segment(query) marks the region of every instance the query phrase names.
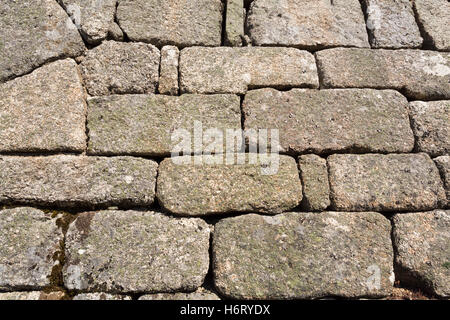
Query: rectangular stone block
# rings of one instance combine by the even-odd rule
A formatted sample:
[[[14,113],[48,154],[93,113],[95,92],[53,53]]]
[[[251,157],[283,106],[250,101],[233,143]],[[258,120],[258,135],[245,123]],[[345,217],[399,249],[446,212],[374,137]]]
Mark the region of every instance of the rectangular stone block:
[[[209,268],[209,250],[210,226],[200,219],[177,219],[155,212],[107,210],[109,211],[89,212],[79,214],[76,219],[69,227],[66,237],[65,246],[66,262],[63,269],[64,284],[69,290],[92,291],[101,291],[107,293],[123,293],[193,291],[202,285]]]
[[[376,154],[354,155],[347,154],[343,155],[336,154],[328,157],[329,179],[330,183],[332,208],[342,211],[385,211],[389,212],[396,211],[413,211],[430,210],[441,207],[445,200],[445,194],[438,170],[431,159],[427,154],[422,153],[418,154],[392,154],[386,155]]]
[[[446,191],[447,199],[446,207],[450,209],[450,156],[442,156],[435,158],[434,161],[439,170],[442,179],[444,183],[444,187]]]
[[[342,151],[377,152],[411,152],[414,146],[414,137],[411,131],[407,109],[409,104],[406,99],[397,92],[390,90],[355,89],[323,90],[314,90],[294,89],[283,92],[272,89],[259,89],[247,93],[243,102],[244,122],[245,129],[261,129],[270,128],[279,130],[279,140],[281,151],[294,154],[309,152],[318,154]],[[250,139],[250,143],[258,143],[254,140]]]
[[[230,46],[234,47],[238,46],[242,46],[242,38],[245,34],[244,30],[244,26],[246,17],[245,15],[244,0],[226,0],[226,14],[225,37],[225,43]]]
[[[434,101],[430,102],[414,101],[409,103],[409,112],[411,120],[411,124],[416,140],[417,151],[425,152],[433,156],[445,155],[450,153],[450,100],[446,100],[444,101]]]
[[[315,50],[328,47],[341,46],[369,47],[364,17],[359,0],[341,0],[337,1],[323,0],[285,0],[281,1],[273,0],[254,0],[250,6],[247,21],[247,27],[252,43],[259,46],[272,45],[291,46],[301,48]]]
[[[56,219],[52,219],[50,215],[34,208],[18,207],[19,208],[0,210],[0,290],[6,290],[10,291],[19,290],[39,290],[52,284],[54,273],[59,263],[63,263],[59,259],[61,248],[60,246],[63,240],[63,234],[56,224]],[[30,298],[37,298],[35,293],[27,297]],[[6,296],[0,296],[0,299],[10,299]],[[16,298],[26,298],[21,295]]]
[[[425,38],[426,43],[432,46],[437,50],[448,51],[450,50],[450,2],[447,0],[415,0],[414,3],[418,21],[421,25],[424,31],[426,37]]]
[[[165,209],[175,214],[192,216],[201,215],[240,212],[260,212],[274,214],[289,210],[296,207],[302,199],[302,186],[299,176],[296,162],[293,158],[281,155],[270,160],[258,159],[254,162],[250,160],[249,155],[243,155],[244,161],[240,165],[234,153],[231,157],[234,162],[227,162],[227,156],[206,156],[182,157],[166,159],[160,163],[157,185],[157,195],[160,205]],[[266,170],[270,174],[265,174]]]
[[[35,70],[32,73],[5,83],[0,84],[0,152],[81,152],[85,150],[86,146],[85,121],[86,117],[86,95],[76,63],[71,58],[54,62]]]
[[[330,193],[326,160],[314,154],[300,156],[298,160],[301,180],[303,185],[303,196],[302,209],[309,211],[324,211],[330,204],[329,191]]]
[[[160,47],[164,45],[174,45],[178,47],[195,46],[221,46],[221,41],[222,21],[223,5],[222,0],[191,0],[187,1],[171,0],[120,0],[117,10],[117,17],[118,23],[130,40],[135,41],[139,41],[151,43]]]
[[[237,299],[294,299],[317,298],[335,296],[351,298],[366,297],[382,297],[390,294],[394,283],[393,262],[393,252],[390,234],[391,228],[389,220],[378,213],[371,212],[357,213],[340,212],[302,213],[295,212],[271,216],[263,216],[252,214],[231,218],[223,219],[215,225],[212,248],[213,252],[214,279],[215,285],[221,294],[228,298]]]
[[[178,95],[179,87],[178,71],[179,65],[179,49],[174,46],[164,46],[161,50],[161,58],[160,73],[158,91],[161,94],[174,95]]]
[[[128,205],[141,206],[151,205],[154,200],[157,163],[151,160],[128,157],[94,157],[63,155],[43,157],[27,157],[5,156],[0,157],[0,203],[21,203],[67,207],[84,206]]]
[[[87,124],[89,131],[88,154],[117,155],[123,154],[158,156],[169,156],[178,144],[185,139],[192,152],[199,153],[206,150],[212,141],[207,138],[207,130],[214,128],[226,135],[226,129],[241,129],[240,99],[236,95],[193,95],[187,94],[180,96],[148,95],[119,95],[104,97],[96,97],[88,100],[89,107]],[[200,144],[196,144],[194,134],[200,135]],[[174,134],[178,130],[186,131],[180,137]],[[223,151],[226,151],[226,145],[221,144]],[[204,133],[205,139],[201,138]]]
[[[321,78],[321,85],[325,88],[370,88],[399,90],[411,99],[422,100],[450,99],[450,53],[444,52],[435,52],[427,50],[410,50],[406,49],[392,50],[379,49],[375,50],[352,48],[337,48],[320,51],[316,53],[316,57]]]
[[[308,52],[292,48],[258,48],[254,47],[232,48],[223,47],[217,48],[205,48],[196,47],[183,49],[180,54],[180,83],[182,92],[193,93],[227,93],[244,94],[249,88],[268,87],[286,88],[295,87],[309,87],[314,88],[318,87],[318,76],[314,57]]]

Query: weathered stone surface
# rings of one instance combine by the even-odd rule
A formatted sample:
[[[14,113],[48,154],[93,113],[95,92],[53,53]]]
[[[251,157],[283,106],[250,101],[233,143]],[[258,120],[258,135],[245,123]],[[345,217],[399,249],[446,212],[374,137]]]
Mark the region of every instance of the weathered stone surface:
[[[213,239],[213,259],[215,286],[226,297],[241,299],[261,299],[312,298],[332,296],[351,297],[380,297],[389,295],[392,289],[394,279],[392,262],[393,256],[390,234],[390,222],[380,214],[372,212],[356,213],[347,213],[324,212],[320,213],[286,213],[270,217],[251,214],[222,220],[216,224]]]
[[[179,49],[174,46],[164,46],[161,50],[161,59],[160,74],[159,85],[158,90],[160,94],[177,95],[179,90],[178,76],[179,58]]]
[[[447,196],[447,201],[446,208],[450,207],[450,156],[442,156],[434,159],[434,161],[439,170],[441,177],[443,181]]]
[[[168,45],[176,45],[177,47],[194,46],[220,46],[221,42],[221,35],[223,4],[221,0],[191,0],[187,1],[173,0],[120,0],[117,12],[117,16],[119,24],[129,38],[134,41],[138,41],[149,42],[158,46]]]
[[[252,128],[256,129],[273,128],[279,129],[281,151],[297,154],[306,152],[323,153],[352,150],[372,152],[410,152],[414,146],[414,137],[411,130],[407,111],[408,103],[406,99],[397,92],[390,90],[354,89],[322,90],[315,90],[293,89],[289,91],[282,92],[271,89],[261,89],[248,92],[243,103],[244,125],[246,129]]]
[[[173,213],[183,215],[201,215],[234,212],[261,212],[274,214],[289,210],[297,206],[302,198],[302,187],[295,160],[291,157],[280,155],[279,158],[274,158],[272,163],[266,162],[260,158],[253,165],[248,155],[244,155],[243,164],[237,164],[235,159],[234,164],[227,164],[225,157],[221,156],[215,157],[200,156],[166,159],[160,164],[157,185],[157,197],[162,207]],[[268,166],[271,174],[263,174]],[[221,163],[213,164],[213,158]]]
[[[182,92],[193,93],[229,93],[244,94],[248,88],[263,87],[310,87],[314,88],[318,87],[318,76],[314,57],[310,53],[293,48],[257,48],[253,47],[237,48],[197,48],[184,48],[180,54],[180,83]]]
[[[248,15],[247,26],[252,42],[256,45],[281,45],[312,49],[318,49],[327,47],[342,46],[369,47],[364,17],[359,0],[322,1],[310,0],[255,0],[251,5]]]
[[[85,123],[86,113],[85,93],[76,63],[72,60],[68,59],[51,63],[34,71],[28,75],[0,84],[0,152],[70,151],[77,152],[82,152],[86,147]]]
[[[354,155],[347,154],[343,155],[336,154],[329,157],[328,162],[332,208],[342,211],[365,211],[369,210],[380,211],[408,211],[431,210],[440,207],[445,200],[445,194],[438,170],[427,154],[422,153],[418,154],[394,154],[384,155],[376,154]]]
[[[210,227],[201,219],[177,219],[153,212],[127,211],[112,211],[89,212],[80,214],[70,226],[66,236],[66,263],[63,269],[64,282],[68,289],[85,290],[100,290],[107,293],[124,292],[152,292],[156,291],[169,292],[185,290],[195,290],[202,284],[209,267],[209,250]]]
[[[38,291],[34,291],[24,292],[20,291],[18,292],[10,292],[0,293],[0,300],[61,300],[65,298],[65,296],[64,292],[60,291],[56,291],[47,293],[46,292]]]
[[[26,203],[59,206],[126,205],[142,206],[151,205],[154,200],[157,163],[151,160],[128,157],[115,157],[111,158],[62,155],[57,156],[37,157],[27,157],[5,156],[0,157],[0,203]]]
[[[438,50],[450,51],[450,3],[446,0],[415,0],[415,9],[417,13],[418,20],[424,30],[426,36],[425,40]]]
[[[23,208],[6,209],[0,211],[0,290],[16,290],[29,289],[33,290],[43,288],[51,283],[52,273],[53,268],[59,264],[57,252],[61,250],[61,245],[63,238],[62,231],[57,227],[56,222],[50,215],[36,209],[23,207]],[[29,298],[31,299],[34,295],[33,293]]]
[[[113,93],[123,94],[126,93],[154,93],[158,83],[159,76],[160,54],[159,50],[152,45],[141,43],[123,43],[112,41],[106,41],[99,46],[89,51],[81,64],[81,68],[86,87],[90,94],[95,96],[106,95]]]
[[[83,294],[78,294],[73,297],[73,300],[131,300],[131,296],[121,295],[117,295],[105,293],[81,293]]]
[[[14,76],[19,76],[27,73],[46,62],[59,57],[74,57],[80,55],[84,49],[84,44],[76,28],[62,8],[53,0],[23,0],[19,1],[1,1],[0,7],[0,83]]]
[[[245,17],[244,0],[227,0],[226,7],[226,14],[225,37],[225,43],[230,46],[236,47],[237,46],[242,46],[242,38],[245,33],[244,31]]]
[[[72,20],[80,31],[85,40],[89,43],[94,44],[99,43],[107,37],[110,28],[114,23],[114,17],[116,9],[116,4],[117,0],[58,0],[65,9],[67,13],[71,16]]]
[[[426,212],[402,214],[395,215],[393,219],[394,225],[393,239],[396,250],[396,262],[400,269],[399,278],[403,283],[413,285],[420,284],[422,288],[436,295],[448,298],[450,295],[450,210],[445,211],[438,210],[431,212]]]
[[[389,88],[403,91],[408,97],[419,100],[440,99],[450,99],[450,53],[403,49],[397,50],[373,50],[353,48],[336,48],[321,51],[316,53],[317,62],[321,75],[322,86],[326,88],[339,88],[350,87],[359,88],[363,87],[370,88]]]
[[[145,295],[141,296],[138,300],[220,300],[220,298],[214,293],[208,290],[200,288],[196,291],[191,293],[167,293],[153,294]]]
[[[328,174],[326,160],[316,155],[310,154],[301,156],[298,158],[301,179],[303,186],[303,200],[302,205],[303,209],[310,211],[324,211],[330,204],[329,191],[330,191],[329,187]]]
[[[180,96],[148,95],[133,95],[113,96],[92,98],[88,100],[89,107],[88,116],[89,141],[88,152],[92,154],[124,154],[162,156],[169,156],[178,142],[179,138],[172,141],[172,135],[175,130],[183,129],[190,133],[189,145],[192,151],[197,153],[206,150],[211,141],[206,140],[198,145],[194,145],[194,131],[196,121],[202,125],[204,131],[213,128],[223,131],[224,137],[226,129],[241,129],[240,99],[236,95],[192,95],[188,94]],[[222,150],[227,150],[225,145]]]
[[[367,17],[367,28],[369,32],[369,40],[372,48],[417,48],[421,47],[423,40],[420,34],[419,28],[416,23],[411,0],[364,0],[362,1]]]
[[[409,104],[409,108],[412,127],[415,136],[417,140],[417,147],[418,151],[429,153],[432,156],[444,155],[450,153],[450,100],[444,101],[434,101],[430,102],[414,101]]]

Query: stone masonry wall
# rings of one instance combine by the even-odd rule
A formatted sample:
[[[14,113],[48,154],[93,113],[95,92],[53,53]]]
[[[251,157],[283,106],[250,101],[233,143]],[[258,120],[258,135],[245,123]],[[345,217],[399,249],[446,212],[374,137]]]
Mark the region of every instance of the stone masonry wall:
[[[114,300],[215,299],[395,298],[406,289],[427,298],[450,298],[450,3],[446,0],[118,0],[4,0],[0,2],[0,299],[110,299]],[[266,175],[267,162],[250,160],[267,146],[259,140],[246,137],[243,157],[228,145],[221,145],[226,155],[207,156],[208,141],[188,143],[191,153],[171,159],[174,148],[173,133],[178,129],[195,136],[200,122],[203,130],[278,130],[279,137],[268,140],[267,147],[280,153],[275,172]],[[226,162],[232,157],[244,162]]]

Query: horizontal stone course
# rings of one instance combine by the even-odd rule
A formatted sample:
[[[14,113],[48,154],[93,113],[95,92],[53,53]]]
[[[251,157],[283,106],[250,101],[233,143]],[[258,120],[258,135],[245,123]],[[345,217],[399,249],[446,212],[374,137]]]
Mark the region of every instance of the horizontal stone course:
[[[425,50],[411,50],[407,49],[393,50],[380,49],[376,50],[353,48],[336,48],[320,51],[315,53],[321,78],[321,88],[364,88],[393,89],[402,91],[409,99],[422,100],[450,99],[450,53],[444,52],[436,52]]]
[[[348,154],[342,155],[336,154],[328,157],[329,178],[331,193],[331,208],[343,211],[386,211],[390,212],[431,210],[442,206],[445,202],[445,194],[442,182],[438,170],[429,156],[423,153],[417,154],[392,154],[386,155],[374,154],[354,155]]]
[[[222,220],[215,225],[212,248],[213,252],[214,280],[216,288],[226,297],[236,299],[298,299],[336,296],[352,298],[361,297],[381,297],[389,295],[392,290],[394,280],[393,269],[393,253],[390,236],[391,227],[389,220],[375,212],[353,213],[342,212],[302,213],[295,212],[271,216],[263,216],[252,214]]]
[[[293,87],[307,87],[314,88],[318,87],[318,78],[316,66],[313,55],[308,52],[292,48],[260,48],[254,47],[232,48],[223,47],[215,48],[194,47],[181,50],[180,57],[180,85],[181,92],[190,93],[227,93],[244,94],[249,88],[268,87],[286,88]]]
[[[186,290],[187,291],[196,290],[203,282],[209,267],[209,258],[208,254],[210,233],[210,227],[201,219],[180,219],[172,218],[156,212],[134,211],[109,211],[89,212],[79,214],[67,231],[65,248],[66,260],[63,270],[64,285],[70,290],[93,291],[101,291],[108,293],[170,292]]]
[[[407,109],[409,104],[406,99],[397,92],[389,90],[355,89],[337,90],[314,90],[294,89],[284,92],[277,91],[273,89],[260,89],[247,92],[243,103],[244,121],[244,129],[261,129],[270,128],[279,130],[281,151],[294,154],[310,152],[321,154],[340,151],[387,152],[411,152],[414,147],[414,137],[411,131]]]
[[[27,157],[7,156],[0,156],[0,203],[22,203],[66,207],[89,206],[124,205],[144,206],[151,205],[154,200],[157,163],[151,160],[128,157],[117,157],[111,158],[62,155],[54,156]]]
[[[242,164],[227,164],[227,158],[220,155],[218,157],[208,156],[181,157],[166,159],[160,163],[157,185],[157,197],[161,206],[170,212],[175,214],[191,216],[239,212],[260,212],[274,214],[289,210],[297,206],[302,198],[302,187],[295,160],[291,157],[280,155],[279,160],[275,158],[271,160],[257,159],[252,163],[248,155],[244,157]],[[221,161],[218,165],[213,161]]]

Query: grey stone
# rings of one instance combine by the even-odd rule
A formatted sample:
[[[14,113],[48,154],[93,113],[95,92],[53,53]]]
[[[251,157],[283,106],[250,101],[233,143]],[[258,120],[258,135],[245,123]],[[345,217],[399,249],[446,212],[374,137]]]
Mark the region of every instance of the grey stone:
[[[442,179],[444,183],[444,185],[446,192],[447,198],[447,202],[446,207],[449,208],[450,206],[450,156],[442,156],[435,158],[434,161],[439,170]]]
[[[329,157],[328,162],[332,208],[342,211],[410,211],[431,210],[440,207],[445,200],[445,194],[438,170],[431,159],[427,154],[422,153],[418,154],[392,154],[386,155],[376,154],[354,155],[347,154],[343,155],[336,154]]]
[[[161,61],[160,72],[159,85],[158,90],[160,94],[174,95],[178,95],[179,87],[178,73],[179,61],[179,49],[174,46],[164,46],[161,50]]]
[[[450,100],[438,101],[426,102],[418,101],[410,102],[409,107],[411,122],[413,131],[416,138],[417,147],[418,151],[429,153],[432,156],[444,155],[450,153]]]
[[[104,205],[123,205],[146,206],[151,205],[154,200],[157,163],[151,160],[128,157],[114,157],[110,158],[63,155],[52,156],[28,157],[0,156],[0,203],[25,203],[66,207]]]
[[[234,154],[225,156],[189,156],[167,159],[161,162],[157,183],[157,195],[159,202],[163,208],[175,214],[192,216],[197,215],[216,214],[234,212],[260,212],[274,214],[289,210],[297,206],[302,198],[302,185],[300,180],[296,163],[293,158],[282,155],[269,159],[259,157],[253,161],[248,154],[242,156],[243,160],[240,164]]]
[[[65,299],[65,293],[62,291],[47,292],[41,291],[20,291],[16,292],[8,292],[0,293],[0,300],[61,300]]]
[[[94,44],[98,43],[107,38],[110,27],[114,22],[117,0],[58,0],[68,13],[86,41],[89,43]]]
[[[85,150],[86,146],[85,121],[86,117],[86,95],[76,63],[70,59],[54,62],[35,70],[31,74],[0,84],[0,152],[50,152],[64,151],[81,152]]]
[[[125,37],[120,27],[117,23],[113,22],[110,26],[108,32],[108,37],[116,41],[124,41]]]
[[[73,300],[132,300],[130,296],[122,295],[117,295],[105,293],[81,293],[83,294],[78,294],[73,297]]]
[[[19,1],[1,1],[0,6],[0,83],[12,77],[25,74],[53,59],[64,57],[75,57],[82,54],[85,48],[82,40],[75,26],[61,7],[53,0],[23,0]]]
[[[180,96],[148,95],[124,95],[92,98],[88,100],[89,107],[88,116],[89,142],[88,153],[108,155],[117,154],[125,154],[159,156],[169,156],[176,146],[180,137],[172,139],[172,136],[176,130],[186,130],[189,135],[181,137],[189,139],[188,144],[192,152],[207,151],[210,141],[206,139],[206,131],[204,141],[198,145],[194,144],[194,131],[197,124],[202,126],[204,131],[213,128],[222,131],[225,136],[225,129],[241,129],[240,100],[238,96],[230,95],[192,95],[188,94]],[[227,150],[225,145],[222,150]]]
[[[335,212],[323,212],[319,213],[285,213],[271,217],[252,214],[222,220],[216,224],[213,239],[213,264],[215,287],[226,297],[236,299],[280,299],[315,298],[333,296],[352,298],[361,297],[382,297],[391,294],[394,280],[393,267],[393,253],[390,235],[391,228],[389,220],[378,213],[370,212],[359,213]]]
[[[426,35],[425,40],[435,48],[439,50],[450,51],[450,3],[446,0],[415,0],[414,2],[418,20],[422,27]]]
[[[164,45],[176,45],[177,47],[196,46],[220,46],[221,42],[221,36],[223,4],[221,0],[191,0],[187,1],[171,0],[159,1],[161,0],[120,0],[117,12],[117,17],[119,24],[130,40],[148,42],[156,45],[160,47]]]
[[[250,37],[254,45],[275,45],[290,46],[315,50],[328,47],[341,46],[369,47],[368,39],[364,17],[359,0],[341,0],[337,1],[321,0],[255,0],[251,4],[247,20],[247,26]]]
[[[226,9],[226,14],[225,37],[225,43],[230,46],[235,47],[242,46],[242,38],[244,35],[245,12],[244,5],[244,0],[227,0]]]
[[[394,89],[403,91],[408,98],[419,100],[450,99],[450,53],[440,52],[434,52],[427,50],[411,50],[407,49],[391,50],[381,49],[375,50],[352,48],[336,48],[321,51],[316,53],[318,67],[321,74],[321,85],[325,88],[343,88],[347,87],[360,88]]]
[[[124,43],[112,41],[105,41],[99,46],[89,51],[81,64],[81,68],[86,87],[90,95],[98,96],[111,94],[142,93],[155,93],[159,77],[160,51],[152,45],[141,43]]]
[[[314,57],[308,52],[292,48],[257,48],[253,47],[235,48],[204,48],[194,47],[181,50],[180,57],[180,83],[182,92],[193,93],[228,93],[245,94],[248,88],[269,87],[287,88],[292,87],[309,87],[314,88],[318,87],[318,76]]]
[[[367,28],[369,32],[369,37],[372,48],[420,48],[422,44],[423,40],[420,34],[420,30],[416,23],[411,0],[363,0],[363,5],[365,9],[367,17]]]
[[[399,278],[403,283],[411,285],[418,285],[426,291],[441,297],[448,298],[450,297],[450,219],[450,210],[445,211],[437,210],[432,212],[425,212],[402,214],[395,215],[393,219],[394,226],[393,239],[396,250],[396,263],[399,268]]]
[[[190,293],[164,293],[144,295],[137,300],[220,300],[220,298],[214,293],[210,291],[200,287],[197,291]]]
[[[61,244],[63,240],[63,232],[57,227],[56,222],[50,215],[33,208],[21,207],[23,208],[5,209],[0,211],[0,290],[39,290],[52,283],[52,274],[54,269],[60,264],[58,252],[61,251]],[[33,298],[36,294],[32,294],[29,298]],[[22,296],[16,298],[27,298]]]
[[[303,185],[303,197],[302,208],[309,211],[324,211],[330,204],[329,191],[330,193],[326,160],[316,155],[311,154],[298,157],[301,180]]]
[[[107,293],[127,292],[131,293],[163,291],[167,292],[196,290],[203,282],[209,267],[209,248],[210,228],[202,219],[178,219],[169,217],[159,213],[138,211],[112,211],[89,212],[80,214],[70,226],[66,235],[66,262],[63,269],[64,282],[67,288],[84,291],[97,290]]]
[[[273,128],[279,130],[281,151],[295,154],[309,152],[320,154],[341,151],[386,152],[411,152],[414,146],[414,137],[410,127],[407,109],[409,104],[406,99],[397,92],[390,90],[354,89],[322,90],[293,89],[289,91],[282,92],[271,89],[261,89],[247,92],[243,103],[244,121],[244,129],[256,129]]]

